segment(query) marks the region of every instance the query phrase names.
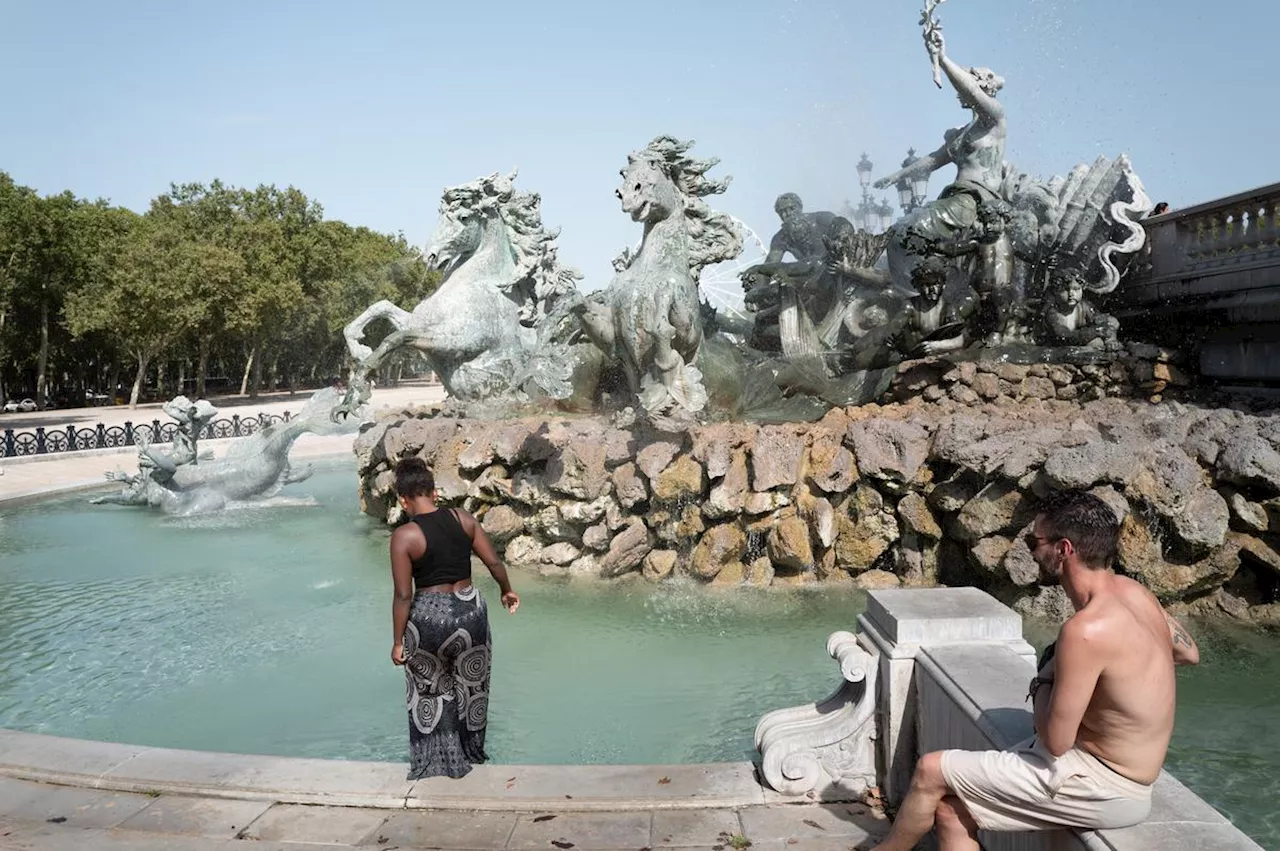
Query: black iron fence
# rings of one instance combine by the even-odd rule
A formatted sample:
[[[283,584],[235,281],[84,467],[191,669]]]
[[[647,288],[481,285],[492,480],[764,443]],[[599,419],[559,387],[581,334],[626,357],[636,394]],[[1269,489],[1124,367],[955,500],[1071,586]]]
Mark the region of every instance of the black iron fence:
[[[126,421],[123,425],[109,426],[99,423],[93,426],[38,427],[32,430],[17,431],[5,428],[0,445],[0,458],[48,454],[73,451],[124,447],[136,445],[135,434],[144,433],[154,443],[171,443],[179,429],[177,423],[154,420],[149,424],[134,424]],[[272,423],[288,421],[291,415],[287,411],[280,415],[263,413],[253,416],[215,419],[206,425],[199,435],[199,439],[216,439],[248,436]]]

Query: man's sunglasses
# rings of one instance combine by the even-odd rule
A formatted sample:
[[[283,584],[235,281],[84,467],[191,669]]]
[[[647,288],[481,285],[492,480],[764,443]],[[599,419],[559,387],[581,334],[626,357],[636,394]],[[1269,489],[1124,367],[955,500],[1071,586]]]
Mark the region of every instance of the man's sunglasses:
[[[1064,539],[1060,537],[1046,537],[1038,536],[1030,532],[1024,536],[1024,540],[1029,550],[1034,552],[1042,543],[1055,542]]]

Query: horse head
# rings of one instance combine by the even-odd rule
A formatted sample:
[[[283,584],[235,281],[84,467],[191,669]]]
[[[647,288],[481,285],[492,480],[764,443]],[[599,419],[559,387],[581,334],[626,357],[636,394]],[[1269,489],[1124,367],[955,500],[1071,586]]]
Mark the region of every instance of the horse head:
[[[621,170],[622,184],[616,192],[624,211],[630,215],[633,221],[651,224],[666,219],[683,208],[684,204],[680,191],[656,161],[647,156],[631,154],[626,168]]]
[[[446,189],[441,200],[438,224],[424,252],[428,269],[444,271],[446,277],[472,257],[482,244],[487,226],[491,220],[499,216],[502,206],[510,202],[514,192],[513,181],[517,174],[513,171],[508,177],[496,173],[469,183]]]

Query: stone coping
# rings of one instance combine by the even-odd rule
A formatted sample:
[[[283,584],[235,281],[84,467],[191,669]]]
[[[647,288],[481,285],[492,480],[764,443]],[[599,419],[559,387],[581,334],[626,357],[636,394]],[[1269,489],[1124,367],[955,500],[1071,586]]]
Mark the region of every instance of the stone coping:
[[[0,775],[18,779],[103,790],[301,804],[394,809],[435,809],[481,811],[606,811],[731,808],[795,802],[809,803],[809,799],[778,795],[757,781],[755,764],[748,762],[677,765],[477,765],[467,777],[405,780],[405,764],[231,754],[139,746],[58,737],[0,729]]]

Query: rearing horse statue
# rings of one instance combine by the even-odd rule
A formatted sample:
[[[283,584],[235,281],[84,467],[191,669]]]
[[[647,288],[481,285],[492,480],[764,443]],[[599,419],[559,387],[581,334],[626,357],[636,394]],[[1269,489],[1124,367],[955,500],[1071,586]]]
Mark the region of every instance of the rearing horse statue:
[[[557,303],[575,300],[578,271],[558,265],[554,242],[558,233],[543,230],[539,194],[514,190],[515,172],[508,176],[493,175],[444,190],[438,224],[425,253],[428,267],[443,271],[445,277],[438,289],[408,313],[385,299],[369,307],[343,330],[353,360],[349,396],[344,405],[369,398],[368,376],[393,352],[409,345],[421,351],[452,397],[465,401],[519,397],[531,381],[552,399],[569,396],[570,361],[549,336]],[[376,318],[388,318],[396,329],[374,350],[362,342],[364,328]]]
[[[588,299],[577,306],[585,332],[607,355],[617,357],[643,407],[649,412],[701,411],[709,398],[696,363],[703,336],[697,281],[702,267],[736,257],[742,249],[742,239],[729,216],[711,210],[701,197],[724,192],[732,178],[709,180],[704,174],[718,163],[718,159],[698,160],[686,155],[694,143],[660,135],[641,151],[630,154],[617,195],[624,211],[645,228],[638,252],[627,251],[614,263],[618,271],[601,299]]]

